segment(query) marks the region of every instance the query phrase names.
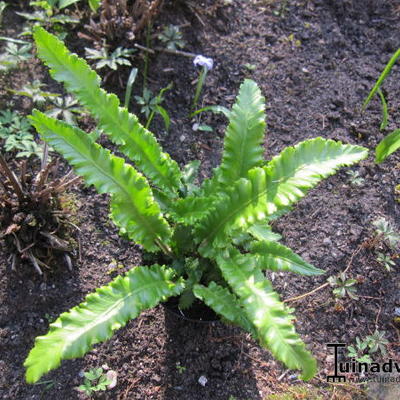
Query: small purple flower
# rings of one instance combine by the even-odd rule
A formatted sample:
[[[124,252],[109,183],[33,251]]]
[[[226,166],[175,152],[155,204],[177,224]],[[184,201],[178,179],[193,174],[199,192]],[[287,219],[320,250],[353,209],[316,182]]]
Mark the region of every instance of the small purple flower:
[[[201,55],[198,55],[194,58],[193,63],[196,67],[197,65],[200,66],[207,68],[207,70],[211,70],[213,67],[213,65],[214,63],[212,58],[208,58]]]

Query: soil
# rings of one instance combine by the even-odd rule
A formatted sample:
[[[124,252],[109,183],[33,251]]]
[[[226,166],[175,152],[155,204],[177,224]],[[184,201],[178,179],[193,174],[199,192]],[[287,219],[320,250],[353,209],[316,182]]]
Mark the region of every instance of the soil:
[[[82,399],[86,396],[75,388],[84,382],[79,372],[102,365],[118,373],[117,387],[95,395],[98,399],[211,400],[263,400],[285,392],[285,399],[399,399],[398,384],[367,386],[352,384],[332,385],[325,381],[334,368],[332,352],[326,343],[354,344],[357,337],[364,338],[377,330],[386,332],[388,357],[399,362],[400,331],[394,320],[396,307],[400,307],[399,255],[375,235],[372,221],[384,216],[400,233],[400,208],[395,187],[400,182],[399,155],[395,154],[379,166],[374,164],[372,151],[369,158],[353,168],[363,180],[359,186],[352,183],[345,169],[321,183],[291,213],[274,222],[274,230],[283,235],[283,242],[315,266],[326,270],[326,274],[318,277],[306,277],[277,273],[270,275],[278,292],[296,309],[296,328],[318,361],[320,371],[310,383],[302,384],[296,373],[287,370],[243,331],[217,321],[206,324],[179,319],[160,306],[145,312],[83,358],[63,362],[60,368],[48,374],[36,385],[25,385],[23,364],[36,336],[46,333],[50,321],[82,300],[90,292],[143,261],[140,248],[120,237],[108,218],[108,198],[81,184],[70,191],[75,204],[74,220],[79,228],[73,271],[58,265],[42,279],[27,265],[16,273],[9,271],[7,250],[4,245],[0,257],[2,276],[0,283],[0,399]],[[380,131],[381,112],[379,99],[374,99],[364,114],[360,111],[363,101],[387,62],[400,44],[400,3],[396,0],[291,0],[212,1],[194,2],[166,1],[152,28],[156,33],[166,24],[182,25],[186,51],[214,58],[215,67],[208,74],[202,96],[202,104],[232,105],[241,82],[247,77],[257,82],[266,98],[268,130],[264,155],[269,159],[287,146],[317,136],[365,146],[372,150],[386,134],[400,126],[400,106],[399,67],[394,67],[384,86],[390,114],[389,124],[385,131]],[[167,133],[158,116],[151,126],[163,146],[181,166],[194,159],[202,160],[201,177],[206,177],[219,162],[226,120],[222,117],[204,113],[201,122],[212,126],[213,132],[194,131],[188,115],[198,73],[188,57],[159,53],[150,56],[149,85],[154,93],[173,82],[174,86],[166,95],[165,107],[170,113],[171,127]],[[18,89],[26,82],[38,79],[51,82],[44,67],[36,60],[0,78],[1,109],[11,106],[27,114],[32,106],[28,100],[10,95],[7,89]],[[330,285],[297,300],[290,300],[324,284],[327,278],[346,269],[348,277],[357,279],[358,301],[350,298],[334,299]],[[4,13],[2,35],[16,37],[24,20],[15,14],[16,6],[10,5]],[[105,87],[123,97],[124,90],[118,83],[127,81],[129,67],[106,80]],[[69,36],[67,44],[82,56],[89,43],[76,38],[77,27]],[[376,259],[378,250],[390,255],[396,264],[389,273]],[[140,94],[140,78],[135,87],[135,94]],[[373,353],[373,360],[383,359],[378,353]],[[207,380],[204,386],[198,382],[202,376]]]

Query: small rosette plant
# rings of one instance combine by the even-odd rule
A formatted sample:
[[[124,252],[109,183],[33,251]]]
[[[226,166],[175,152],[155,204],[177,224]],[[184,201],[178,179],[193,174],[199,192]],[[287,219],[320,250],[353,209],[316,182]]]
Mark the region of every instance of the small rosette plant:
[[[38,337],[25,363],[27,382],[36,382],[42,375],[59,366],[62,360],[84,356],[95,344],[110,338],[114,332],[143,311],[171,297],[180,296],[180,308],[190,307],[196,298],[202,300],[226,321],[238,325],[250,333],[278,359],[291,369],[300,369],[304,380],[312,378],[316,371],[316,362],[297,333],[292,322],[293,316],[283,303],[264,274],[264,270],[283,271],[307,275],[324,273],[279,242],[280,236],[272,232],[269,222],[285,213],[312,188],[340,167],[354,164],[368,155],[365,148],[319,138],[308,140],[286,149],[269,161],[263,159],[263,145],[265,126],[264,98],[254,81],[247,80],[241,85],[236,102],[229,114],[221,165],[215,169],[211,178],[197,186],[195,178],[199,163],[195,161],[181,169],[161,148],[154,136],[139,123],[137,118],[120,105],[119,98],[100,89],[100,79],[85,61],[70,53],[63,43],[40,27],[34,34],[39,56],[49,67],[53,78],[62,83],[97,120],[99,128],[103,130],[132,164],[126,162],[95,142],[92,136],[75,127],[34,110],[31,120],[43,139],[64,156],[84,179],[101,193],[111,193],[111,218],[125,235],[149,252],[154,252],[163,265],[138,266],[87,296],[83,303],[60,315],[46,335]]]

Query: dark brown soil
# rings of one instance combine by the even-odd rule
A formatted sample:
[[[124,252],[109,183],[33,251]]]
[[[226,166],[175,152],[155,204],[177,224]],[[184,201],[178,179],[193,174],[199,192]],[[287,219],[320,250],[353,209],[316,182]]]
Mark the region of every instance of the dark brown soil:
[[[361,186],[351,184],[345,169],[328,179],[306,197],[292,212],[275,223],[275,230],[283,235],[285,243],[311,263],[326,270],[326,275],[308,278],[286,274],[270,274],[283,300],[299,296],[325,283],[328,277],[348,268],[348,276],[357,279],[358,301],[347,298],[336,301],[329,286],[289,304],[296,308],[296,328],[319,362],[319,373],[308,385],[306,395],[298,395],[298,375],[286,370],[242,330],[215,322],[209,324],[189,322],[176,317],[160,306],[144,313],[81,359],[63,362],[61,367],[47,375],[39,385],[25,385],[23,364],[36,336],[46,332],[50,321],[82,300],[85,295],[115,276],[142,262],[140,248],[117,236],[117,230],[108,220],[107,198],[82,185],[72,191],[76,198],[76,223],[80,229],[73,273],[59,266],[42,281],[28,266],[15,275],[8,270],[7,249],[0,253],[2,276],[0,283],[0,399],[84,399],[84,395],[75,389],[83,382],[79,372],[105,364],[119,374],[116,387],[96,396],[103,399],[206,400],[262,400],[273,394],[287,393],[287,399],[363,399],[368,397],[367,387],[359,385],[328,385],[325,377],[333,371],[333,357],[325,344],[335,342],[354,344],[356,337],[365,338],[377,329],[387,333],[389,357],[399,361],[400,331],[393,322],[395,307],[400,307],[399,265],[396,252],[390,252],[384,244],[373,241],[374,233],[372,222],[379,216],[385,217],[400,232],[400,208],[394,188],[400,182],[399,155],[395,154],[380,166],[374,165],[372,151],[370,157],[355,168],[364,180]],[[202,99],[203,103],[230,106],[243,79],[249,76],[259,84],[267,100],[268,131],[265,157],[270,158],[287,146],[318,136],[366,146],[372,150],[385,134],[400,126],[400,107],[399,68],[395,66],[384,87],[390,110],[389,127],[383,132],[379,131],[381,113],[379,100],[375,98],[364,114],[360,113],[361,104],[386,63],[400,44],[400,3],[396,0],[291,0],[211,1],[193,2],[167,1],[153,28],[156,32],[164,24],[182,25],[187,51],[212,57],[216,66],[208,75]],[[167,134],[160,119],[156,119],[152,126],[163,146],[182,165],[193,159],[201,159],[204,178],[219,161],[226,122],[221,116],[202,115],[202,121],[214,127],[214,132],[194,132],[188,115],[198,73],[189,58],[160,53],[150,57],[149,83],[154,92],[173,81],[175,87],[167,93],[164,106],[170,113],[172,124]],[[41,79],[50,82],[39,62],[35,61],[0,79],[1,107],[6,108],[12,100],[20,111],[29,112],[30,103],[6,93],[7,88],[19,88],[26,80]],[[16,36],[22,21],[10,6],[5,13],[2,34]],[[393,256],[396,266],[389,273],[376,260],[376,248]],[[106,87],[122,96],[125,91],[116,84],[125,81],[130,69],[122,69],[120,75],[107,81]],[[381,388],[369,392],[370,398],[400,399],[393,384],[389,395]],[[73,49],[83,55],[85,43],[72,34],[69,40]],[[202,375],[208,379],[204,387],[197,382]],[[140,79],[134,93],[140,95]]]

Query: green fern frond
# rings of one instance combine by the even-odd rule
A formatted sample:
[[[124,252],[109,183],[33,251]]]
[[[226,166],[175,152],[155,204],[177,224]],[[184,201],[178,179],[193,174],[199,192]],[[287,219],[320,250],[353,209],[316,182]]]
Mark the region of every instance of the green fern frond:
[[[253,242],[250,246],[251,253],[257,260],[257,264],[260,269],[266,269],[274,271],[289,271],[305,275],[319,275],[324,273],[325,271],[315,267],[305,261],[298,255],[289,248],[277,242],[267,241],[260,242]]]
[[[171,205],[171,211],[170,209],[171,216],[176,222],[181,223],[187,225],[191,225],[205,217],[208,213],[210,209],[216,201],[216,197],[199,197],[192,196],[181,199],[179,199]]]
[[[35,344],[24,364],[27,369],[26,374],[27,383],[33,383],[39,380],[42,375],[59,366],[62,360],[81,357],[90,350],[94,344],[104,341],[111,337],[114,331],[122,327],[130,320],[138,316],[142,311],[153,307],[170,296],[178,295],[183,289],[183,281],[173,282],[174,273],[172,269],[168,269],[163,266],[155,265],[149,267],[136,267],[132,269],[124,276],[119,276],[107,285],[97,289],[95,293],[89,294],[83,303],[60,315],[58,319],[50,325],[50,330],[46,335],[36,338]]]
[[[142,245],[149,251],[158,251],[157,242],[169,243],[172,232],[167,222],[162,216],[158,204],[154,201],[151,189],[146,179],[131,166],[125,163],[123,159],[112,155],[109,151],[92,141],[90,137],[84,132],[63,122],[53,119],[38,111],[34,110],[30,118],[33,125],[45,140],[66,158],[74,167],[77,173],[86,179],[86,183],[94,185],[99,193],[109,193],[113,194],[112,203],[112,210],[113,216],[120,226],[126,229],[131,239]]]
[[[273,232],[270,225],[268,225],[268,222],[258,222],[247,229],[248,233],[249,233],[255,238],[260,241],[279,241],[282,237],[280,234]]]
[[[224,141],[224,148],[220,167],[221,173],[218,180],[224,185],[228,185],[232,184],[242,177],[246,177],[248,171],[254,167],[261,166],[264,161],[263,156],[263,148],[262,144],[266,125],[265,120],[265,100],[260,90],[254,81],[247,79],[240,86],[239,93],[235,102],[229,115],[229,122]]]
[[[163,153],[154,136],[141,125],[135,115],[129,113],[126,108],[119,107],[120,102],[117,96],[113,94],[107,94],[100,86],[100,79],[84,60],[73,54],[53,35],[39,27],[34,30],[34,36],[36,43],[39,57],[49,66],[52,77],[58,81],[64,83],[67,90],[75,95],[82,105],[86,106],[99,122],[99,126],[105,133],[109,135],[111,140],[120,146],[120,150],[128,157],[135,162],[136,166],[160,188],[174,196],[180,185],[181,174],[177,163],[171,159],[167,153]]]
[[[267,164],[268,184],[268,203],[273,204],[267,213],[271,214],[292,205],[305,195],[309,189],[313,188],[323,179],[335,173],[338,168],[345,166],[349,166],[367,157],[368,153],[368,149],[360,146],[345,144],[335,141],[318,137],[313,139],[304,141],[293,147],[288,147],[283,150],[281,154],[275,157]]]
[[[201,300],[217,313],[230,322],[241,327],[248,332],[252,333],[255,337],[256,332],[253,326],[246,316],[238,301],[238,298],[227,289],[218,285],[214,282],[210,282],[208,287],[199,284],[194,286],[193,291],[194,295]]]
[[[302,370],[302,379],[307,380],[311,379],[316,373],[316,361],[307,350],[301,339],[296,332],[292,322],[294,318],[279,298],[278,294],[274,292],[271,283],[265,278],[260,270],[254,267],[247,257],[235,256],[231,258],[219,257],[218,264],[224,277],[241,300],[248,318],[253,324],[256,330],[256,336],[262,344],[268,348],[277,359],[281,361],[289,368]]]
[[[254,168],[248,172],[248,179],[242,178],[237,181],[230,190],[221,194],[219,201],[206,217],[197,223],[196,234],[198,241],[202,241],[202,253],[205,257],[216,247],[222,247],[226,245],[227,235],[233,229],[246,229],[255,223],[282,211],[287,211],[290,207],[323,179],[334,173],[339,167],[350,165],[366,157],[368,152],[364,147],[349,145],[321,138],[317,138],[302,142],[294,147],[288,147],[279,155],[274,158],[263,168]]]

